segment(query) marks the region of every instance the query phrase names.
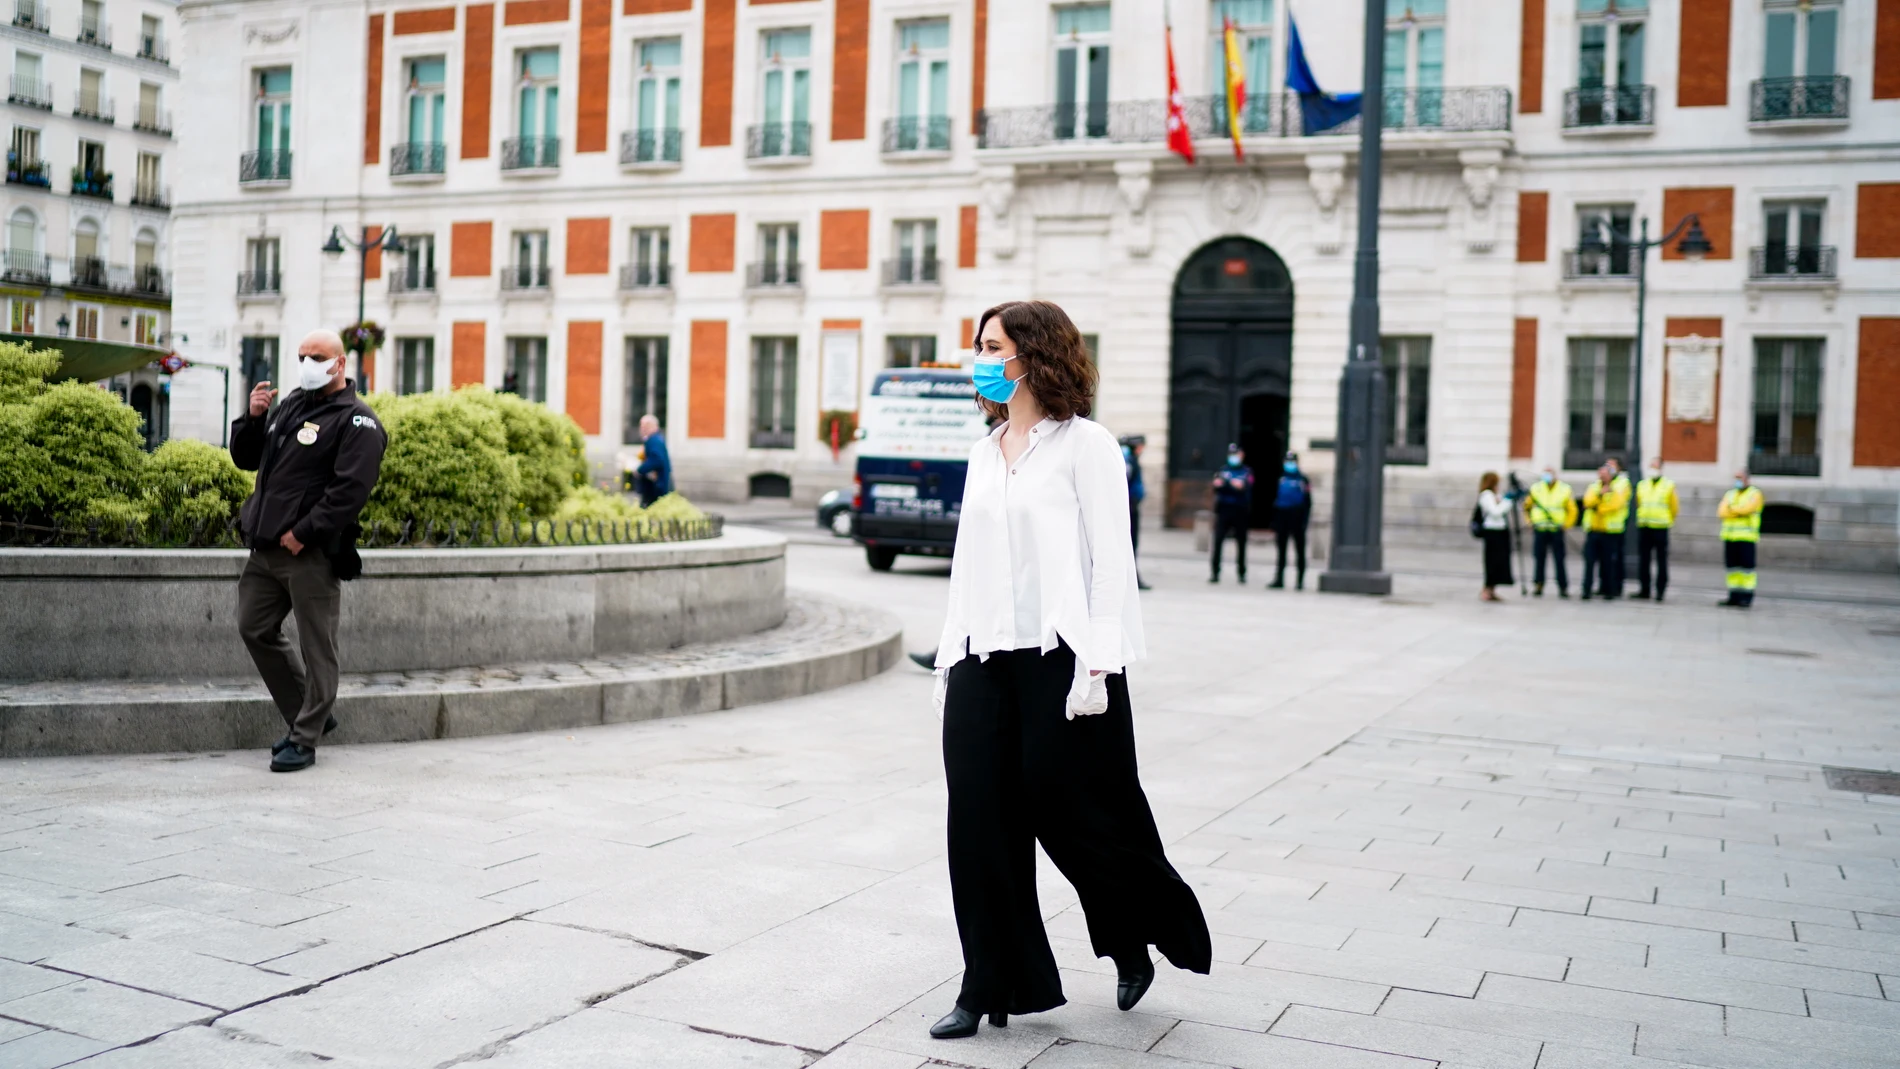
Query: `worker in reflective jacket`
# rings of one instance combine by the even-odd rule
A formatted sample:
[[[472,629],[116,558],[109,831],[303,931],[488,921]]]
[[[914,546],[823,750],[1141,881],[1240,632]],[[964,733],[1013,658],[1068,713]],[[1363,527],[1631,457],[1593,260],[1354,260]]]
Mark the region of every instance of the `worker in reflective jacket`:
[[[1751,485],[1746,469],[1736,471],[1732,488],[1726,492],[1718,508],[1727,574],[1728,597],[1718,604],[1727,607],[1750,607],[1757,588],[1757,554],[1764,501],[1761,491]]]

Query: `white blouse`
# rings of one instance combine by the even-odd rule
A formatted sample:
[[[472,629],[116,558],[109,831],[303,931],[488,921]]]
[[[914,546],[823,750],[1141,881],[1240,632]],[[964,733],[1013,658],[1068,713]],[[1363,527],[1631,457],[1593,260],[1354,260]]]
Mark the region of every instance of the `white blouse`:
[[[1489,530],[1506,530],[1509,526],[1510,502],[1489,489],[1480,492],[1477,503],[1480,510],[1483,528]]]
[[[947,670],[966,655],[1035,647],[1047,653],[1065,641],[1076,655],[1076,678],[1069,697],[1070,714],[1099,711],[1101,679],[1091,688],[1090,672],[1119,672],[1146,653],[1137,595],[1125,469],[1120,446],[1107,428],[1080,416],[1063,422],[1046,419],[1030,431],[1030,442],[1013,467],[1005,463],[1000,444],[1004,423],[972,447],[952,564],[948,609],[936,659],[940,697]]]

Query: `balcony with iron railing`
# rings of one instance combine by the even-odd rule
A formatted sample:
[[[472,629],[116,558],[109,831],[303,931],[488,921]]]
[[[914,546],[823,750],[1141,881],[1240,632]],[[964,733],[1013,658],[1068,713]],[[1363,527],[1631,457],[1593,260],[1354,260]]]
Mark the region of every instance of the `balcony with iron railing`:
[[[763,261],[747,264],[745,286],[748,290],[774,291],[792,291],[801,288],[801,265],[796,262]]]
[[[984,109],[978,116],[978,148],[1006,149],[1090,142],[1163,143],[1167,135],[1168,107],[1166,99],[1088,104],[1059,104]],[[1509,131],[1511,122],[1511,93],[1506,87],[1457,87],[1436,89],[1392,89],[1383,93],[1382,126],[1397,135]],[[1238,117],[1242,138],[1296,138],[1307,136],[1299,94],[1281,92],[1249,97]],[[1205,96],[1183,98],[1184,119],[1196,140],[1230,137],[1225,97]],[[1323,136],[1356,137],[1360,123],[1358,117],[1324,132]]]
[[[1792,246],[1783,244],[1752,247],[1749,254],[1749,277],[1751,281],[1828,281],[1836,278],[1837,250],[1832,246],[1812,245]]]
[[[169,212],[171,205],[169,189],[155,182],[145,182],[136,185],[130,201],[131,206]]]
[[[0,262],[0,281],[37,285],[49,285],[51,281],[51,264],[49,256],[33,251],[8,248],[4,254],[4,260]]]
[[[503,141],[502,146],[501,171],[541,170],[548,171],[558,169],[560,162],[560,138],[510,138]]]
[[[132,291],[137,294],[149,296],[168,296],[170,291],[168,278],[165,271],[158,264],[140,264],[133,267],[132,282]]]
[[[551,290],[551,267],[543,263],[521,263],[505,265],[500,272],[500,284],[503,291],[545,294]]]
[[[436,274],[433,267],[415,266],[400,263],[391,273],[389,279],[389,293],[394,300],[408,297],[430,297],[436,294]]]
[[[15,0],[15,12],[12,23],[13,27],[43,34],[49,34],[47,22],[48,5],[40,0]]]
[[[942,286],[941,263],[937,258],[901,257],[883,261],[880,281],[884,287],[897,289],[916,288],[934,288]]]
[[[291,176],[292,153],[288,151],[259,151],[243,152],[240,162],[240,184],[258,186],[281,185],[289,183]]]
[[[881,150],[883,154],[893,156],[948,153],[951,149],[951,120],[949,116],[935,115],[931,116],[910,116],[883,120]]]
[[[1587,245],[1563,251],[1563,278],[1568,281],[1597,281],[1634,284],[1637,264],[1636,254],[1632,245],[1621,242],[1591,246]]]
[[[446,146],[439,142],[404,142],[392,146],[390,165],[390,176],[414,179],[433,179],[443,175],[446,167]]]
[[[1570,133],[1601,132],[1643,133],[1653,130],[1655,87],[1650,85],[1630,85],[1626,86],[1588,86],[1569,89],[1565,91],[1563,123],[1565,131]]]
[[[277,270],[255,270],[237,273],[236,292],[239,297],[277,297],[281,295],[281,272]]]
[[[664,263],[656,264],[643,264],[629,263],[622,266],[619,273],[619,289],[624,292],[659,291],[671,289],[671,274],[670,265]]]
[[[1749,124],[1756,127],[1828,125],[1844,124],[1849,118],[1849,78],[1843,75],[1816,76],[1757,79],[1751,83]]]
[[[7,154],[7,183],[51,190],[49,167],[45,160],[31,157],[22,160],[18,153],[10,150]]]
[[[675,127],[624,131],[621,138],[620,163],[625,166],[668,168],[679,165],[682,158],[682,131]]]
[[[87,18],[82,16],[76,40],[78,43],[110,51],[112,47],[110,27],[97,18]]]
[[[113,199],[113,173],[106,171],[90,171],[76,165],[71,172],[71,195],[101,199],[109,201]]]
[[[115,104],[112,98],[95,91],[82,90],[75,92],[72,113],[75,118],[81,118],[110,125],[115,123]]]
[[[135,130],[169,137],[174,133],[171,112],[153,105],[141,104],[135,111],[132,125]]]
[[[162,36],[141,34],[137,55],[140,58],[163,64],[169,64],[169,55],[167,43]]]
[[[1821,458],[1815,453],[1773,453],[1758,448],[1751,450],[1748,459],[1748,470],[1752,476],[1779,476],[1818,477],[1821,472]]]
[[[107,264],[104,259],[94,256],[74,256],[70,262],[70,276],[68,285],[74,288],[102,291],[107,291],[111,289]]]
[[[754,125],[748,128],[747,158],[755,162],[807,162],[811,155],[811,127],[809,122],[795,121]]]
[[[53,88],[50,82],[15,75],[10,77],[9,102],[15,104],[51,111],[53,106]]]

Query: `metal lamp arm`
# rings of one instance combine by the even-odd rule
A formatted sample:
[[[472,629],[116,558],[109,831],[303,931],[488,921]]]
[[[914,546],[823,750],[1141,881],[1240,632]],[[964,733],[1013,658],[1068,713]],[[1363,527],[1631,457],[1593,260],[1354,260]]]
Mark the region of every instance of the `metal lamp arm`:
[[[1691,212],[1685,216],[1665,235],[1657,239],[1635,238],[1606,222],[1600,225],[1614,239],[1633,248],[1645,251],[1649,248],[1666,245],[1677,238],[1687,227],[1699,219],[1698,213]]]

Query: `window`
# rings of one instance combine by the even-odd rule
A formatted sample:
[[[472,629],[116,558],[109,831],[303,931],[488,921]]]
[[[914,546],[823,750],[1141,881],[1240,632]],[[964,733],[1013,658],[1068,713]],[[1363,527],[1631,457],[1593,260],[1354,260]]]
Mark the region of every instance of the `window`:
[[[1843,119],[1847,113],[1846,79],[1838,77],[1837,49],[1840,8],[1832,4],[1770,0],[1765,15],[1763,78],[1754,85],[1750,121],[1763,122],[1792,119]]]
[[[22,208],[15,211],[11,217],[8,230],[8,250],[26,253],[34,253],[38,251],[38,227],[36,218],[26,209]]]
[[[266,380],[279,381],[275,370],[278,356],[278,338],[268,336],[245,336],[240,341],[240,366],[243,383],[240,394],[248,394],[257,382]]]
[[[81,139],[78,143],[77,155],[79,171],[87,184],[102,182],[110,178],[105,165],[105,145],[99,142]]]
[[[16,53],[14,71],[14,82],[11,88],[13,96],[29,103],[48,103],[46,89],[42,84],[42,58],[37,54],[22,51]]]
[[[139,152],[135,176],[134,203],[149,204],[163,204],[161,176],[161,156],[155,153]]]
[[[40,133],[37,129],[14,126],[10,146],[10,172],[22,168],[41,162],[40,146]]]
[[[1077,137],[1079,118],[1082,135],[1090,137],[1102,137],[1108,134],[1109,51],[1110,4],[1100,3],[1056,8],[1055,73],[1055,135],[1059,140]]]
[[[1823,238],[1824,202],[1768,202],[1764,207],[1764,246],[1762,250],[1759,275],[1818,275],[1832,272],[1832,263],[1824,263]]]
[[[157,237],[153,231],[146,229],[139,232],[135,237],[133,265],[135,270],[143,271],[157,266]]]
[[[760,116],[761,120],[755,155],[763,157],[788,156],[801,157],[810,155],[809,105],[810,87],[810,32],[808,28],[765,31],[763,36]]]
[[[275,238],[253,238],[246,241],[246,271],[240,275],[239,293],[277,293],[280,287],[280,275],[279,240]]]
[[[1445,0],[1386,0],[1386,25],[1383,56],[1384,124],[1389,127],[1437,126],[1442,122]]]
[[[103,16],[103,5],[97,0],[82,0],[81,6],[80,29],[77,39],[81,42],[109,46],[110,35]]]
[[[1753,417],[1749,469],[1756,474],[1819,476],[1819,423],[1824,341],[1816,338],[1756,338]]]
[[[433,391],[434,349],[434,339],[430,337],[397,338],[396,392],[400,394],[428,393]]]
[[[670,254],[669,229],[664,227],[637,227],[630,231],[629,259],[622,285],[627,289],[670,285]]]
[[[1633,274],[1635,265],[1634,253],[1629,240],[1634,209],[1632,205],[1585,205],[1578,208],[1578,246],[1568,274],[1574,277],[1626,277]]]
[[[635,87],[635,128],[632,158],[622,162],[679,162],[680,155],[681,42],[679,38],[665,38],[641,42],[637,46],[637,61]]]
[[[80,86],[74,110],[76,115],[95,119],[110,118],[110,104],[104,92],[104,72],[83,67],[80,72]]]
[[[750,444],[753,448],[776,448],[789,449],[794,447],[797,405],[797,339],[793,337],[760,337],[754,339],[752,420]]]
[[[504,274],[504,288],[517,289],[537,289],[549,286],[548,247],[548,232],[541,230],[513,232],[514,259]]]
[[[1214,126],[1221,131],[1226,130],[1225,89],[1226,64],[1224,30],[1229,21],[1234,25],[1241,58],[1247,97],[1241,117],[1244,131],[1261,132],[1267,130],[1271,114],[1272,68],[1275,14],[1275,0],[1214,0],[1212,16],[1209,23],[1212,34],[1208,65],[1212,96],[1215,101]]]
[[[100,308],[96,306],[76,305],[72,309],[73,337],[85,339],[99,339]]]
[[[1643,55],[1647,0],[1578,0],[1579,33],[1578,88],[1575,93],[1575,116],[1567,116],[1570,125],[1591,126],[1612,123],[1646,123],[1651,120],[1645,102]]]
[[[760,259],[752,282],[756,285],[797,285],[800,279],[798,257],[798,224],[764,224],[759,227]]]
[[[82,218],[73,228],[73,253],[70,267],[72,281],[75,285],[102,287],[106,284],[105,264],[100,254],[100,227],[94,219]],[[80,335],[88,338],[97,335]]]
[[[134,343],[144,345],[160,345],[159,319],[157,313],[145,312],[133,313]]]
[[[892,336],[887,339],[887,368],[916,368],[935,361],[936,340],[935,336]]]
[[[1381,339],[1381,354],[1387,386],[1388,435],[1386,462],[1398,464],[1426,464],[1427,458],[1430,382],[1431,337],[1387,337]]]
[[[638,426],[642,415],[654,415],[663,430],[667,425],[667,371],[668,339],[664,337],[628,337],[626,341],[625,364],[628,403],[624,415],[623,440],[627,445],[642,442]]]
[[[892,262],[888,281],[897,284],[933,284],[939,281],[939,265],[937,257],[937,224],[935,220],[906,220],[895,223],[895,241],[896,257]]]
[[[950,145],[949,92],[950,64],[950,35],[948,19],[934,19],[900,24],[895,121],[887,149],[898,151],[930,150],[947,151]]]
[[[142,15],[140,21],[140,32],[139,55],[148,58],[163,58],[162,40],[160,34],[160,22],[155,16]]]
[[[169,123],[165,121],[161,111],[161,91],[158,85],[142,82],[140,86],[137,112],[134,121],[135,127],[154,131],[168,129]]]
[[[559,54],[557,49],[538,49],[520,52],[518,58],[517,137],[511,145],[504,145],[503,169],[556,167],[559,159]]]
[[[268,68],[256,72],[256,149],[261,157],[288,157],[291,147],[291,101],[292,73],[289,68]]]
[[[12,297],[9,302],[9,330],[14,333],[37,333],[37,316],[38,300]]]
[[[547,343],[545,337],[509,337],[507,341],[507,362],[504,372],[502,391],[516,394],[528,400],[546,403]]]
[[[407,142],[396,146],[392,163],[392,174],[441,174],[445,168],[446,155],[445,148],[446,66],[443,57],[427,57],[410,60],[407,65],[406,102],[406,118]]]
[[[392,277],[392,288],[399,291],[426,292],[435,290],[435,264],[433,235],[428,234],[403,234],[402,239],[404,249],[396,265],[395,273]]]
[[[1621,455],[1627,452],[1632,380],[1631,340],[1624,338],[1601,339],[1580,338],[1569,341],[1568,422],[1564,468],[1591,469],[1599,466],[1606,455]]]

